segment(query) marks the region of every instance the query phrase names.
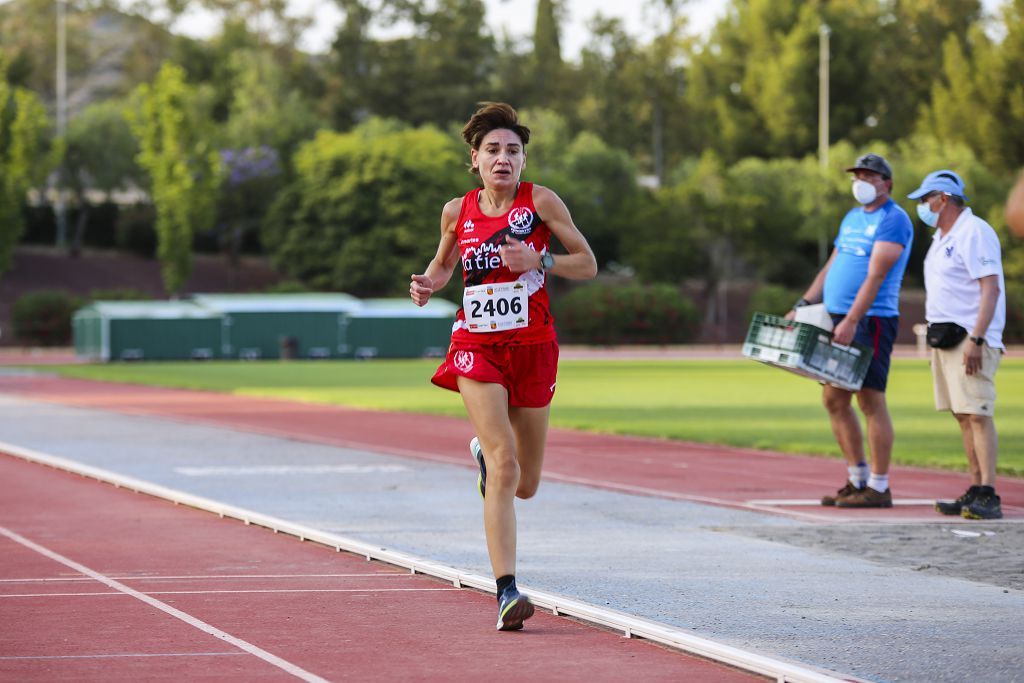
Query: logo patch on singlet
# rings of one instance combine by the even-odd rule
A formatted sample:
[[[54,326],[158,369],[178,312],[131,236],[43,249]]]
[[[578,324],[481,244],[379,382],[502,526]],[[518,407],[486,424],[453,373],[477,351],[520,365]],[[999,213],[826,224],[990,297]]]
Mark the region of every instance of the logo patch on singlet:
[[[516,235],[529,235],[532,231],[533,217],[533,213],[529,208],[523,207],[516,207],[509,213],[509,227],[512,233]]]
[[[467,219],[463,224],[463,228],[465,232],[471,232],[475,230],[475,225],[472,220]]]
[[[453,362],[456,368],[462,372],[468,372],[474,367],[474,353],[470,351],[461,350],[456,352],[453,358]]]

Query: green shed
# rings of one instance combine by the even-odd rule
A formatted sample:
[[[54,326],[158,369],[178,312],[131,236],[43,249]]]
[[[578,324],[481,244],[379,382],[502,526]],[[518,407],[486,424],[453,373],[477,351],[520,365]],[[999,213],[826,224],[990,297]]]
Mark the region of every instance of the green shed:
[[[333,358],[350,356],[351,352],[345,342],[345,328],[350,315],[361,308],[359,300],[349,295],[340,293],[300,293],[296,294],[196,294],[191,298],[195,303],[221,316],[221,355],[226,358],[252,359],[283,358]]]
[[[443,357],[450,342],[452,327],[458,307],[454,304],[442,299],[430,299],[424,307],[418,307],[408,298],[392,299],[367,299],[362,301],[362,307],[349,318],[346,339],[351,350],[350,356],[358,358],[402,358]]]
[[[74,344],[77,355],[82,358],[105,361],[120,360],[171,360],[219,358],[220,352],[221,320],[218,314],[190,302],[178,301],[97,301],[76,311],[72,319]]]

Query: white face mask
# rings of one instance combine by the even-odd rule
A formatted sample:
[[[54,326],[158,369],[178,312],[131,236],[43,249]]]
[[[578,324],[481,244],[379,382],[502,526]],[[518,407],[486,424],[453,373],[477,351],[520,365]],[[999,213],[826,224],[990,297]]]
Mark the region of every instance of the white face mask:
[[[853,197],[861,204],[866,205],[872,203],[877,197],[877,191],[874,185],[862,180],[854,180],[852,187]]]

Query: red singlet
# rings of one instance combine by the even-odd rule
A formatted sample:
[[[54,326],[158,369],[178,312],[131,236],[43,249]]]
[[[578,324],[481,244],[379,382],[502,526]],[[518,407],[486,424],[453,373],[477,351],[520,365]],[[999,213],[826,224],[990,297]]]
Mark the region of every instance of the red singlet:
[[[456,227],[457,240],[463,272],[464,285],[468,287],[486,283],[525,282],[528,293],[528,326],[520,329],[492,332],[477,333],[468,331],[464,309],[459,310],[453,327],[452,344],[511,346],[533,344],[556,340],[556,336],[550,309],[544,274],[535,270],[517,274],[512,272],[502,263],[499,247],[506,244],[506,236],[514,237],[539,253],[549,250],[551,232],[538,215],[533,202],[533,183],[521,182],[509,212],[496,217],[488,216],[480,210],[479,199],[481,189],[474,189],[464,196]]]

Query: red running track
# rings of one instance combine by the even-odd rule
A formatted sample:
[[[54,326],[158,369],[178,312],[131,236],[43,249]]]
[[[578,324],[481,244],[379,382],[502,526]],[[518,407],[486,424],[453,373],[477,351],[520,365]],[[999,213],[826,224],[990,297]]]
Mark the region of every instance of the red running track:
[[[756,510],[825,523],[874,521],[951,523],[959,520],[935,514],[930,504],[897,506],[892,509],[855,510],[823,507],[812,503],[843,484],[846,470],[838,460],[654,439],[604,435],[552,429],[543,473],[546,479],[632,493]],[[338,446],[356,448],[472,467],[466,448],[473,431],[466,420],[425,415],[393,413],[202,392],[36,376],[0,378],[0,392],[79,407],[174,419]],[[896,500],[954,498],[968,485],[967,474],[894,466],[890,475]],[[1006,520],[1024,521],[1024,479],[1001,477],[998,485]],[[812,505],[751,504],[763,500],[807,502]],[[951,439],[956,426],[950,419]]]
[[[515,677],[525,680],[753,681],[761,678],[724,666],[538,611],[522,633],[496,633],[494,597],[271,532],[0,454],[0,659],[0,681],[269,680],[374,680],[477,681]]]

